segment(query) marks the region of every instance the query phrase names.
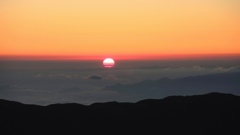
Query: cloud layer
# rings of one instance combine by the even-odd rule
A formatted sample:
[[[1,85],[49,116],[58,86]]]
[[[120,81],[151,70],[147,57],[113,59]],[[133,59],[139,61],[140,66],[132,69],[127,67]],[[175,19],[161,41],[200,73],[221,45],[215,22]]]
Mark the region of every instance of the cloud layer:
[[[0,98],[18,101],[25,103],[44,104],[49,104],[61,102],[75,102],[85,104],[90,104],[95,102],[118,101],[136,101],[147,98],[159,98],[170,95],[181,94],[199,94],[212,91],[227,92],[237,94],[240,89],[238,84],[239,66],[236,61],[210,61],[199,62],[191,61],[151,61],[125,61],[118,61],[115,67],[111,69],[99,68],[97,63],[78,62],[51,62],[47,61],[33,62],[29,61],[5,62],[0,61],[0,69]]]

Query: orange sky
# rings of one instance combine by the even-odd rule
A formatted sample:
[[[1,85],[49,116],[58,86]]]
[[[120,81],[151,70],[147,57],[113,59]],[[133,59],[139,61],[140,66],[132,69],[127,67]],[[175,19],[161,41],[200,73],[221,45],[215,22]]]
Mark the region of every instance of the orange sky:
[[[82,57],[92,59],[99,57],[120,57],[125,58],[129,56],[134,57],[142,57],[163,56],[187,54],[240,54],[240,0],[5,0],[0,2],[0,56],[10,55],[17,56],[71,56]]]

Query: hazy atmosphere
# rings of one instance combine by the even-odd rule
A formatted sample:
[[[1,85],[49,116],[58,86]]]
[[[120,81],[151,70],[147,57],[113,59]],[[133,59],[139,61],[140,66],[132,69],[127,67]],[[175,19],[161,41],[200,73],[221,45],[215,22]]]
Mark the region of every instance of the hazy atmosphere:
[[[53,134],[61,135],[98,134],[106,135],[151,134],[218,135],[229,135],[236,134],[240,135],[239,130],[240,112],[240,0],[0,0],[0,134],[34,135]]]
[[[148,98],[161,98],[171,95],[186,95],[206,93],[215,91],[227,93],[239,94],[240,38],[240,0],[0,0],[0,98],[32,104],[44,104],[74,102],[85,104],[110,101],[133,102]],[[104,62],[104,58],[109,58]]]
[[[85,59],[112,57],[115,59],[123,58],[128,59],[135,57],[144,59],[147,56],[152,55],[156,56],[160,55],[189,54],[223,54],[240,53],[240,25],[240,4],[239,0],[100,0],[19,0],[0,0],[0,30],[1,39],[0,42],[1,48],[0,55],[65,55],[71,55],[84,56]]]

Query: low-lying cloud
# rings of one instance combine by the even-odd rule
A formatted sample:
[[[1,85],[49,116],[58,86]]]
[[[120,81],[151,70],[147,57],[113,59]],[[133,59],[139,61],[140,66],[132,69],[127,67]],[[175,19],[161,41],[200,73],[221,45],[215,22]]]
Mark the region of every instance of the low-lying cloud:
[[[90,80],[102,80],[102,76],[98,75],[92,75],[87,78]]]

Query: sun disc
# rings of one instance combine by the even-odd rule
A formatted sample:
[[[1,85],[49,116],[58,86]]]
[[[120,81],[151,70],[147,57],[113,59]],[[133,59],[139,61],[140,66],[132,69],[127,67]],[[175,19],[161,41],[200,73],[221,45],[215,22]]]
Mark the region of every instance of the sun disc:
[[[104,58],[103,65],[105,68],[110,68],[114,67],[115,63],[115,61],[111,58],[106,58],[105,60]]]

